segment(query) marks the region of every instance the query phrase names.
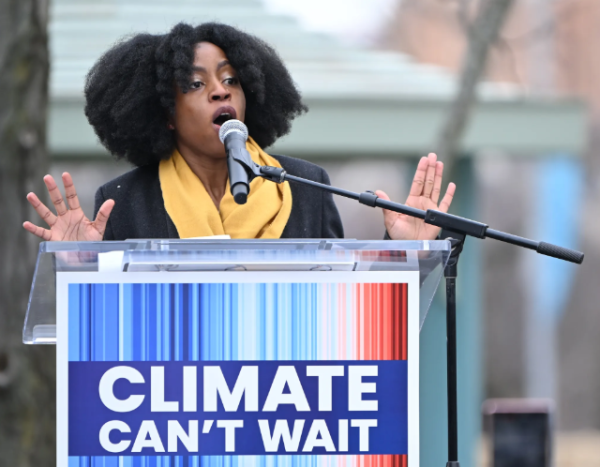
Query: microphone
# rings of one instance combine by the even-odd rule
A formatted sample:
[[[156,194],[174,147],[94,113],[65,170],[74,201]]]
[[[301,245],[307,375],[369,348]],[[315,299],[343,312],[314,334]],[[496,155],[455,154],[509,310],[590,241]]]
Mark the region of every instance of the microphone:
[[[236,161],[234,157],[239,159],[252,160],[246,148],[246,143],[248,136],[248,130],[245,124],[238,120],[232,119],[225,122],[221,127],[219,131],[219,137],[225,148],[227,156],[227,165],[229,174],[230,188],[234,201],[238,204],[245,204],[249,191],[249,176],[242,164]]]

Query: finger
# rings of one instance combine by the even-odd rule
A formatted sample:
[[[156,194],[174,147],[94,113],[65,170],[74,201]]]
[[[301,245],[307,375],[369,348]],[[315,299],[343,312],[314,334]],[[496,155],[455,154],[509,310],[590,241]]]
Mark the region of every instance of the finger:
[[[35,193],[31,192],[26,197],[28,201],[37,213],[46,223],[50,228],[55,224],[57,219],[55,215],[41,202]]]
[[[441,188],[443,175],[444,166],[443,162],[437,161],[435,169],[435,178],[432,192],[431,197],[432,200],[437,206],[441,192]]]
[[[106,225],[113,208],[115,204],[114,200],[110,199],[103,203],[99,210],[94,223],[96,228],[101,235],[105,235],[104,234],[106,228]]]
[[[423,196],[428,197],[426,198],[431,198],[435,180],[437,156],[433,153],[430,153],[427,158],[428,164],[423,191]]]
[[[67,212],[67,208],[64,202],[63,198],[57,185],[51,175],[47,175],[44,177],[44,181],[48,190],[51,200],[54,205],[57,212],[58,216],[62,216]]]
[[[384,200],[389,201],[390,199],[388,195],[385,192],[381,190],[376,190],[375,193],[375,195]]]
[[[439,206],[439,211],[446,212],[448,212],[455,193],[456,187],[455,183],[450,183],[448,186],[446,193]]]
[[[411,187],[410,194],[412,196],[421,196],[423,192],[423,189],[428,166],[429,164],[427,157],[422,157],[419,162],[413,180]]]
[[[24,222],[23,227],[29,232],[43,239],[44,240],[49,241],[51,238],[51,234],[50,230],[44,229],[40,227],[35,225],[28,221]]]
[[[75,210],[80,209],[80,205],[77,193],[71,176],[68,172],[62,173],[62,179],[65,190],[65,197],[66,195],[68,205],[71,210]]]

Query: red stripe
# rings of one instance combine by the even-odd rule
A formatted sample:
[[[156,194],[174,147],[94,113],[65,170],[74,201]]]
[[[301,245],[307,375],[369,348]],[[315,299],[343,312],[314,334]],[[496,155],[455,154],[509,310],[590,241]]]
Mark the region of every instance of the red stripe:
[[[408,305],[407,284],[357,284],[356,300],[357,356],[359,360],[390,359],[407,359],[407,309]],[[367,455],[358,457],[357,467],[407,467],[407,455]],[[361,314],[363,319],[363,325],[361,329]]]
[[[377,289],[377,284],[370,284],[371,295],[370,300],[371,324],[371,359],[373,360],[378,358],[378,318]],[[379,467],[375,458],[375,466]]]
[[[384,336],[382,340],[383,351],[382,356],[383,359],[393,359],[393,341],[392,316],[393,310],[391,300],[390,301],[393,284],[382,284],[383,292],[383,332]]]
[[[373,344],[374,352],[374,358],[380,361],[381,357],[381,340],[382,340],[380,323],[383,310],[382,305],[380,298],[380,284],[373,284],[373,291],[372,304],[374,312],[373,314],[374,322],[374,340]]]
[[[382,309],[382,311],[379,315],[379,327],[380,331],[379,342],[380,353],[379,355],[381,360],[387,359],[387,354],[388,348],[386,344],[388,340],[387,337],[388,330],[385,326],[387,319],[388,311],[387,302],[385,299],[386,293],[389,286],[388,284],[379,284],[379,305]]]
[[[357,316],[356,323],[356,328],[357,334],[356,338],[357,346],[356,351],[358,360],[365,359],[361,349],[363,341],[361,325],[362,305],[361,307],[362,301],[361,302],[362,297],[361,294],[362,288],[362,284],[357,284],[356,288],[357,292],[356,297],[357,302],[355,307]]]
[[[399,284],[394,284],[394,316],[395,320],[394,325],[394,359],[401,359],[401,351],[402,345],[401,341],[402,337],[402,329],[401,294],[401,290]]]
[[[402,349],[401,360],[407,360],[407,299],[407,284],[401,284],[402,292]]]
[[[372,358],[371,340],[372,334],[372,325],[371,318],[372,320],[371,299],[371,284],[364,284],[364,357],[363,355],[364,360],[371,360]],[[366,467],[370,467],[370,463],[369,465]]]

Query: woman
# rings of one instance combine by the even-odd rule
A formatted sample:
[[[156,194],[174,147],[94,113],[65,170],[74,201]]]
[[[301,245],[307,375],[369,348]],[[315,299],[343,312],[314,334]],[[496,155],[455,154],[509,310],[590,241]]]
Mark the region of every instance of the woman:
[[[187,238],[223,234],[236,238],[334,238],[343,236],[341,221],[331,195],[311,187],[286,182],[278,185],[262,179],[252,180],[248,203],[236,206],[229,191],[225,149],[218,137],[219,126],[231,117],[246,122],[250,136],[247,147],[254,161],[260,164],[282,167],[291,174],[329,184],[329,177],[323,169],[308,162],[283,156],[271,156],[262,150],[290,131],[292,119],[307,110],[284,65],[274,50],[258,38],[222,24],[207,23],[194,27],[181,23],[165,35],[139,34],[109,50],[89,72],[85,88],[87,117],[103,145],[116,157],[128,160],[138,168],[100,187],[96,194],[95,220],[89,220],[80,207],[72,177],[66,172],[62,177],[67,201],[66,205],[53,178],[47,175],[44,179],[57,214],[53,214],[32,192],[26,198],[50,228],[44,229],[26,221],[23,228],[45,240],[97,241],[136,238]],[[418,208],[448,211],[455,189],[452,183],[438,207],[444,165],[431,154],[419,163],[406,204]],[[413,218],[384,210],[384,222],[389,236],[394,239],[434,239],[440,230]],[[380,198],[389,199],[385,193],[378,191]]]

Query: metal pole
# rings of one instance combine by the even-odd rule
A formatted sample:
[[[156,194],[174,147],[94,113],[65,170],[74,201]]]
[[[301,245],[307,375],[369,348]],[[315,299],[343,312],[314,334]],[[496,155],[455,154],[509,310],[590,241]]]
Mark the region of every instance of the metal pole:
[[[448,405],[448,467],[458,467],[458,431],[457,408],[457,351],[456,328],[456,277],[446,277],[446,298],[447,302],[446,306],[447,336],[447,383]]]
[[[456,281],[458,270],[458,261],[464,245],[465,235],[460,234],[442,229],[440,237],[447,239],[451,242],[452,250],[446,266],[444,270],[444,275],[446,279],[446,316],[447,338],[447,359],[448,433],[448,458],[447,467],[459,467],[458,454],[458,413],[457,390],[457,354],[456,315]]]

